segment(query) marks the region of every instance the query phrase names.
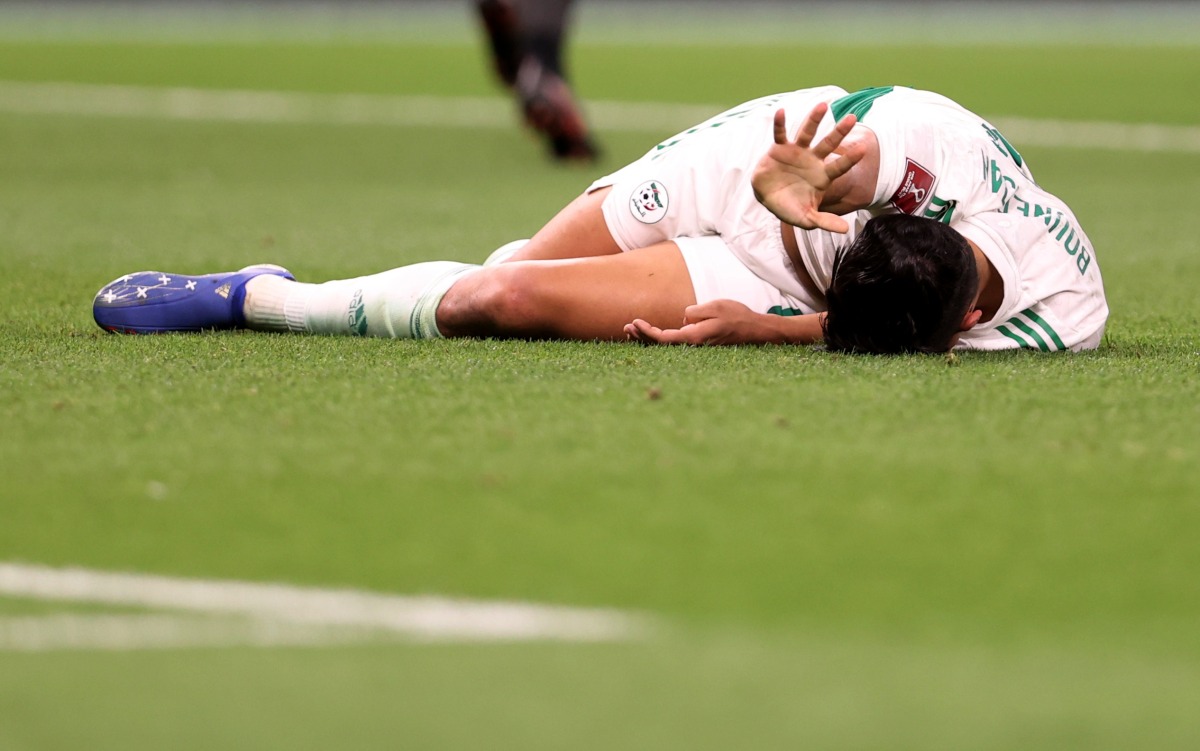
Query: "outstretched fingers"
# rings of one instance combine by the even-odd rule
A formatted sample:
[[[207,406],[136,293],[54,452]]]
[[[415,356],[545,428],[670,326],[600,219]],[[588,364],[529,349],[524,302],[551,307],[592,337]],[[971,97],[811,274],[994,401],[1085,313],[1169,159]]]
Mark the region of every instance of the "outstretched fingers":
[[[785,110],[775,111],[773,122],[774,145],[761,160],[754,176],[753,183],[756,198],[778,217],[795,226],[805,229],[819,228],[840,234],[848,233],[848,223],[837,215],[820,211],[826,193],[834,181],[850,172],[866,155],[867,149],[862,143],[848,142],[843,151],[843,143],[859,121],[854,115],[848,115],[834,124],[818,143],[813,142],[829,109],[828,103],[822,102],[813,107],[802,124],[793,142],[788,140]],[[837,205],[837,201],[830,199],[830,205]]]
[[[857,118],[851,113],[835,124],[833,130],[813,148],[813,153],[823,159],[831,154],[839,147],[846,136],[850,133],[857,122]]]
[[[862,160],[866,153],[866,149],[860,145],[857,144],[849,148],[836,159],[826,162],[825,170],[827,175],[831,181],[843,176]]]
[[[857,123],[856,115],[850,114],[838,121],[830,132],[815,146],[810,146],[828,109],[828,104],[823,102],[817,104],[810,112],[801,127],[794,142],[800,148],[811,148],[814,154],[823,159],[835,151]],[[788,144],[785,110],[780,109],[775,112],[773,123],[773,136],[776,144]]]
[[[824,116],[828,108],[827,103],[821,102],[812,109],[799,130],[795,144],[802,148],[809,148]],[[776,131],[781,124],[780,117],[782,110],[776,114]],[[780,142],[777,135],[776,142]]]
[[[782,145],[788,144],[786,124],[786,113],[784,109],[779,109],[774,113],[773,127],[774,143]]]

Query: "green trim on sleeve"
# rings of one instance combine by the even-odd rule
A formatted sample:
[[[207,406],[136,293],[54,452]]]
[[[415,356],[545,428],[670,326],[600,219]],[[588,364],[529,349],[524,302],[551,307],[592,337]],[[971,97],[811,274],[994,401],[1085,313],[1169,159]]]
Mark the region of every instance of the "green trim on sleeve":
[[[877,99],[890,93],[894,90],[894,86],[866,88],[838,99],[831,104],[831,108],[835,121],[841,120],[848,114],[854,114],[858,120],[862,120],[870,110]]]
[[[1067,350],[1066,345],[1051,326],[1031,308],[1021,311],[1021,315],[1024,315],[1044,330],[1050,337],[1059,350]]]
[[[805,311],[801,309],[776,305],[767,310],[767,314],[790,317],[805,315]]]
[[[1031,327],[1018,317],[1012,317],[1007,323],[1014,325],[1027,335],[1037,342],[1038,348],[1045,352],[1051,351],[1049,347],[1037,332]]]
[[[1019,347],[1027,349],[1033,347],[1029,343],[1003,325],[999,325],[996,330],[1000,333],[1017,343]]]

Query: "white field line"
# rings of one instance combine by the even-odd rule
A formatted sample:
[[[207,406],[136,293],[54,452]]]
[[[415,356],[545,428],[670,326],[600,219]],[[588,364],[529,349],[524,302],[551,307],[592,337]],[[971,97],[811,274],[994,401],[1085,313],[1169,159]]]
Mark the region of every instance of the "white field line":
[[[1200,127],[1100,122],[1047,120],[1010,117],[988,118],[995,127],[1003,132],[1008,140],[1026,146],[1147,152],[1200,153]]]
[[[74,616],[64,620],[49,616],[0,618],[0,651],[40,643],[28,633],[44,626],[44,644],[59,644],[64,648],[93,639],[98,644],[143,643],[147,646],[234,643],[253,645],[316,644],[385,638],[424,641],[546,641],[595,642],[635,639],[649,629],[646,620],[614,610],[581,609],[510,602],[485,602],[429,596],[406,597],[354,590],[310,588],[279,584],[190,579],[0,562],[0,596],[62,602],[141,607],[193,613],[205,618],[189,620],[178,615],[159,621],[150,616]]]
[[[39,652],[73,650],[121,651],[215,647],[301,647],[394,641],[395,635],[376,631],[331,627],[318,627],[260,618],[156,614],[61,614],[0,617],[0,652]]]
[[[191,121],[392,126],[396,127],[513,128],[515,117],[511,102],[495,97],[394,96],[358,94],[322,94],[270,91],[214,90],[85,84],[0,82],[0,112],[13,114],[117,117]],[[1200,127],[1004,117],[989,118],[1012,141],[1020,146],[1149,152],[1200,153]],[[707,119],[727,107],[719,105],[697,105],[643,102],[590,101],[587,105],[588,115],[600,131],[649,133],[664,137]]]
[[[122,117],[172,120],[237,122],[271,124],[314,124],[513,129],[515,118],[514,105],[506,99],[495,97],[394,96],[359,94],[321,94],[269,91],[220,90],[56,83],[0,82],[0,112],[17,114]],[[699,122],[721,111],[722,107],[644,103],[597,102],[587,107],[594,124],[600,129],[671,133]]]

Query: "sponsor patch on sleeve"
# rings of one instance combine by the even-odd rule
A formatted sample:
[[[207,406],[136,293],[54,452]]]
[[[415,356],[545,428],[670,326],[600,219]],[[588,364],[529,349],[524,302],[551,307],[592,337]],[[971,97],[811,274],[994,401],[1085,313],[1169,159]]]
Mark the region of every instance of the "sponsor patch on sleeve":
[[[654,224],[660,221],[666,214],[669,204],[669,198],[666,190],[659,181],[648,181],[637,187],[630,198],[630,210],[634,217],[639,221],[645,224]]]
[[[936,179],[935,175],[925,168],[911,159],[907,159],[904,177],[899,188],[889,201],[898,209],[906,214],[915,215],[931,193]]]

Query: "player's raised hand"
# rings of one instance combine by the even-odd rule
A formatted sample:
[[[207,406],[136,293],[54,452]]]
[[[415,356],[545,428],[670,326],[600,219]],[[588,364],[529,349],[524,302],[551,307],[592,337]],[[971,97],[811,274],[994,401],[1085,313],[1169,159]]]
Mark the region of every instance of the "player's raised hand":
[[[822,200],[833,181],[845,174],[863,158],[864,149],[853,148],[831,158],[857,122],[855,115],[847,115],[816,145],[811,144],[828,109],[827,103],[819,103],[809,114],[798,133],[795,141],[788,141],[785,110],[776,111],[773,124],[774,143],[758,163],[752,179],[755,196],[762,204],[783,221],[804,229],[822,229],[843,234],[849,231],[848,223],[838,215],[821,211]]]

